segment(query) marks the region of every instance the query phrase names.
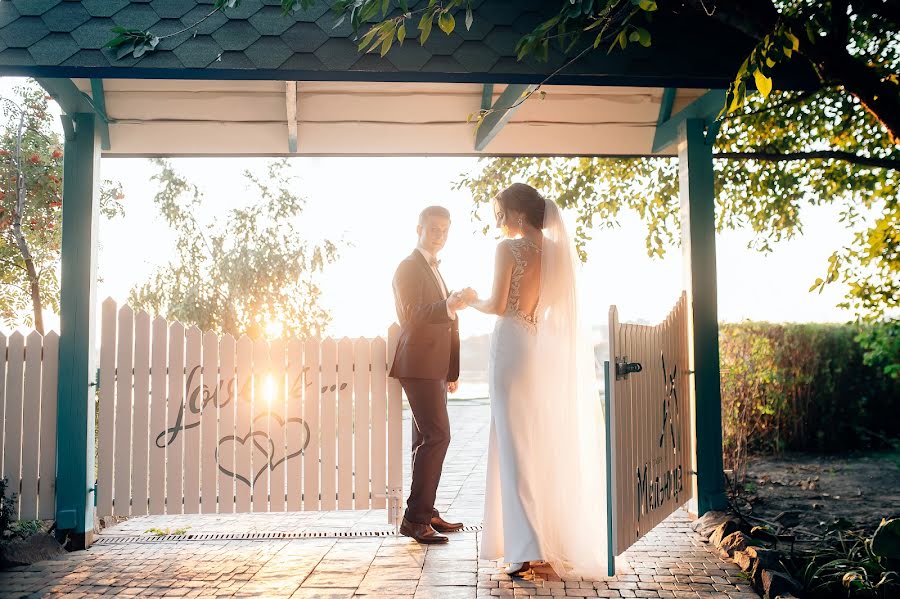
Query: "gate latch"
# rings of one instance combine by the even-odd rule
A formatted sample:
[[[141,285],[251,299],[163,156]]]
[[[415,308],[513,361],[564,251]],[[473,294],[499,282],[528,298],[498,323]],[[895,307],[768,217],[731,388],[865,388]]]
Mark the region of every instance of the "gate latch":
[[[616,380],[624,379],[628,380],[628,375],[632,373],[638,373],[642,371],[642,365],[637,362],[628,362],[628,357],[626,356],[616,357]]]

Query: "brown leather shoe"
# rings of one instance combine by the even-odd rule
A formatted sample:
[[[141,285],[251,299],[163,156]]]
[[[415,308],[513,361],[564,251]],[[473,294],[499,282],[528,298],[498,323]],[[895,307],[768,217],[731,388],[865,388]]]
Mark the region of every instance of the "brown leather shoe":
[[[463,523],[452,523],[445,521],[440,515],[434,515],[431,520],[431,526],[437,531],[441,533],[458,532],[464,527]]]
[[[404,517],[400,529],[400,534],[411,538],[421,544],[441,544],[449,542],[449,538],[438,533],[431,525],[414,523],[409,521]]]

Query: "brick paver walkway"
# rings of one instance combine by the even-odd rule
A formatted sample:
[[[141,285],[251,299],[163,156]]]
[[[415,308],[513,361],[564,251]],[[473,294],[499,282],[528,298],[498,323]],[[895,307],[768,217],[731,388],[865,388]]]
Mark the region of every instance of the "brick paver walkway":
[[[598,581],[560,580],[549,571],[540,570],[524,579],[509,579],[494,562],[478,562],[478,532],[456,533],[448,545],[425,548],[403,537],[319,538],[288,540],[222,540],[104,544],[58,559],[0,573],[0,597],[38,597],[56,594],[72,597],[123,596],[310,598],[336,599],[364,595],[369,598],[465,599],[495,596],[634,597],[721,597],[756,599],[756,595],[739,576],[736,565],[720,560],[688,526],[687,516],[679,511],[624,555],[618,576]],[[190,525],[190,534],[253,532],[340,532],[385,530],[385,511],[360,512],[147,517],[133,519],[103,532],[107,535],[137,535],[151,527],[175,529]],[[453,438],[438,499],[440,510],[471,525],[480,522],[484,489],[485,457],[489,409],[484,401],[451,403]],[[408,422],[403,431],[408,438]]]

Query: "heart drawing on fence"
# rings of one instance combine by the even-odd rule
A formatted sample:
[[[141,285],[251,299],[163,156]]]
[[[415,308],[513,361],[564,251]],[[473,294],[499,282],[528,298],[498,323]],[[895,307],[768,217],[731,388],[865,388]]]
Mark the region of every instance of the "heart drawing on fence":
[[[216,455],[216,460],[220,471],[228,477],[232,477],[251,487],[266,470],[273,471],[284,462],[302,454],[310,440],[310,430],[308,424],[300,418],[290,418],[286,420],[274,412],[264,412],[253,419],[252,429],[245,436],[227,435],[219,439]],[[245,449],[250,442],[251,461],[250,472],[239,472],[240,468],[236,462],[236,456]],[[260,430],[268,419],[268,430]],[[286,441],[286,447],[280,447],[282,439]],[[272,430],[276,424],[279,430]]]

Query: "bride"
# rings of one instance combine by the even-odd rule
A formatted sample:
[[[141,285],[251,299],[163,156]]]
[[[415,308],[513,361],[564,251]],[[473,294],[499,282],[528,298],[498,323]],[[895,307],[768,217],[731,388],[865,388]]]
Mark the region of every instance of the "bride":
[[[598,578],[607,572],[607,557],[604,429],[590,343],[578,320],[575,253],[557,206],[526,184],[515,183],[498,194],[492,202],[497,226],[506,237],[497,246],[492,295],[481,300],[471,288],[464,290],[464,300],[481,312],[499,315],[492,337],[489,370],[491,421],[484,521],[480,558],[508,562],[507,574],[520,575],[530,568],[530,562],[546,561],[558,575]]]

